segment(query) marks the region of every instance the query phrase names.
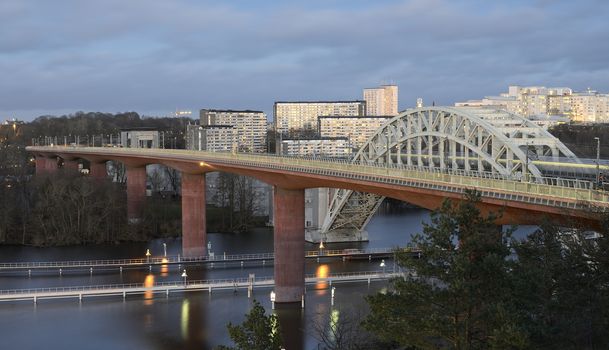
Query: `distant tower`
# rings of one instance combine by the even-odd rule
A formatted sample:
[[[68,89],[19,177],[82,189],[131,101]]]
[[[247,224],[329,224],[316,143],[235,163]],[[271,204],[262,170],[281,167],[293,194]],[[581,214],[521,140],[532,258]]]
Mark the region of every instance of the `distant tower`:
[[[398,85],[382,85],[376,88],[365,88],[363,91],[363,97],[366,102],[366,115],[373,116],[394,116],[398,114]]]
[[[421,98],[417,98],[416,103],[416,108],[422,108],[423,106],[423,99]]]

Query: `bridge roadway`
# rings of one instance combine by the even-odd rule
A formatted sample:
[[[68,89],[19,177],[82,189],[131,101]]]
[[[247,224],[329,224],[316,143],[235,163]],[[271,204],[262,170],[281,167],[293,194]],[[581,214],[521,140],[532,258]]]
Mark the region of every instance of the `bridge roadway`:
[[[58,172],[58,156],[64,160],[63,173],[77,170],[79,158],[90,162],[90,173],[93,178],[101,180],[107,177],[106,161],[120,161],[126,165],[128,218],[130,222],[139,222],[146,193],[146,164],[163,164],[181,172],[182,206],[182,254],[189,257],[206,256],[205,187],[205,172],[220,171],[249,176],[273,185],[275,280],[277,284],[277,302],[299,302],[304,290],[304,192],[306,188],[326,187],[350,190],[398,199],[432,210],[437,209],[447,197],[456,202],[462,201],[464,192],[469,189],[475,189],[481,193],[480,208],[483,214],[502,211],[497,224],[538,224],[546,217],[567,225],[575,223],[593,228],[601,227],[602,212],[609,212],[609,193],[595,188],[587,181],[536,178],[535,182],[523,182],[498,173],[463,170],[439,169],[392,163],[385,164],[360,161],[352,163],[345,160],[305,159],[257,154],[240,154],[183,150],[79,147],[26,147],[36,158],[37,176]]]
[[[248,289],[249,297],[255,288],[272,288],[275,284],[273,277],[262,277],[260,278],[244,278],[185,281],[161,282],[148,286],[143,283],[99,285],[64,287],[6,290],[0,290],[0,302],[29,300],[35,303],[39,300],[46,299],[64,299],[68,298],[81,300],[86,297],[121,296],[125,299],[127,295],[146,294],[164,294],[168,297],[170,293],[179,292],[206,291],[210,293],[214,290],[229,290]],[[365,281],[369,283],[372,281],[385,280],[403,275],[392,270],[390,271],[371,271],[333,274],[327,277],[317,277],[313,275],[305,276],[305,284],[328,283],[329,287],[334,283],[361,282]],[[304,293],[301,300],[304,301]]]
[[[32,270],[82,270],[91,271],[101,269],[117,268],[122,270],[122,268],[139,268],[153,266],[176,265],[206,264],[257,261],[274,261],[274,253],[259,253],[257,254],[227,254],[199,257],[183,257],[179,255],[175,256],[126,259],[80,260],[36,262],[12,262],[0,263],[0,273],[6,272]],[[355,259],[376,259],[389,258],[393,257],[396,249],[392,248],[374,248],[372,249],[349,249],[333,250],[325,249],[313,251],[305,251],[305,259],[332,258]],[[404,250],[404,252],[409,252],[413,254],[419,254],[418,250]]]

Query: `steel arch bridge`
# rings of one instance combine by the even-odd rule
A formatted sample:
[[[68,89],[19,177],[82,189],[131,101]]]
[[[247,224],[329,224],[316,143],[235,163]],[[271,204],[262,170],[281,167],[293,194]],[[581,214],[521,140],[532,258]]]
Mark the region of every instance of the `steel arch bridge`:
[[[542,176],[542,169],[531,161],[543,157],[550,157],[557,160],[566,158],[575,163],[581,162],[565,145],[543,128],[520,116],[504,111],[491,109],[464,107],[425,107],[405,111],[385,123],[368,141],[359,151],[353,159],[353,163],[398,165],[445,170],[457,170],[494,173],[512,179],[540,180]],[[320,230],[322,237],[332,231],[339,232],[344,229],[362,231],[385,198],[378,195],[343,189],[338,189],[333,196],[329,210]]]

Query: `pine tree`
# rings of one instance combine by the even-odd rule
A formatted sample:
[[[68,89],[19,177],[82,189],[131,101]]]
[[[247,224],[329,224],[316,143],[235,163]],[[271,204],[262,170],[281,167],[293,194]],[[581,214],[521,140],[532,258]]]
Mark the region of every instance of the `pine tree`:
[[[246,320],[240,325],[234,325],[230,322],[227,326],[229,334],[236,346],[235,348],[221,346],[219,349],[224,350],[266,350],[281,349],[282,340],[276,315],[266,315],[264,309],[259,302],[254,300],[254,306],[246,316]]]
[[[431,223],[424,226],[423,233],[413,236],[412,244],[421,251],[420,259],[403,253],[398,254],[398,263],[408,272],[406,277],[393,281],[391,292],[367,297],[371,312],[363,325],[386,341],[393,341],[403,346],[430,349],[445,347],[457,349],[522,348],[527,346],[526,335],[517,325],[512,314],[506,307],[509,296],[510,251],[507,242],[512,230],[505,233],[495,223],[497,215],[493,214],[483,217],[477,206],[481,197],[476,191],[468,191],[463,201],[456,205],[447,200],[431,217]]]

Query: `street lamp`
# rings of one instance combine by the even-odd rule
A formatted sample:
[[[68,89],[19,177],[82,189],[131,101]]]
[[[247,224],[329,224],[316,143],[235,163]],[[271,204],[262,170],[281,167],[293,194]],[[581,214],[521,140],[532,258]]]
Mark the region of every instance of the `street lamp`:
[[[600,138],[598,137],[596,137],[593,139],[597,141],[597,146],[596,167],[596,183],[599,184],[600,182]]]
[[[147,249],[145,254],[147,259],[147,262],[149,262],[151,254],[149,250],[150,249]]]
[[[383,270],[383,274],[385,274],[385,267],[386,265],[384,260],[383,258],[380,264],[380,268],[381,266]]]
[[[182,274],[181,275],[181,276],[184,280],[184,286],[186,287],[187,282],[186,278],[187,280],[187,274],[185,269],[184,269]]]
[[[164,253],[164,257],[167,257],[167,248],[166,243],[163,243]]]

